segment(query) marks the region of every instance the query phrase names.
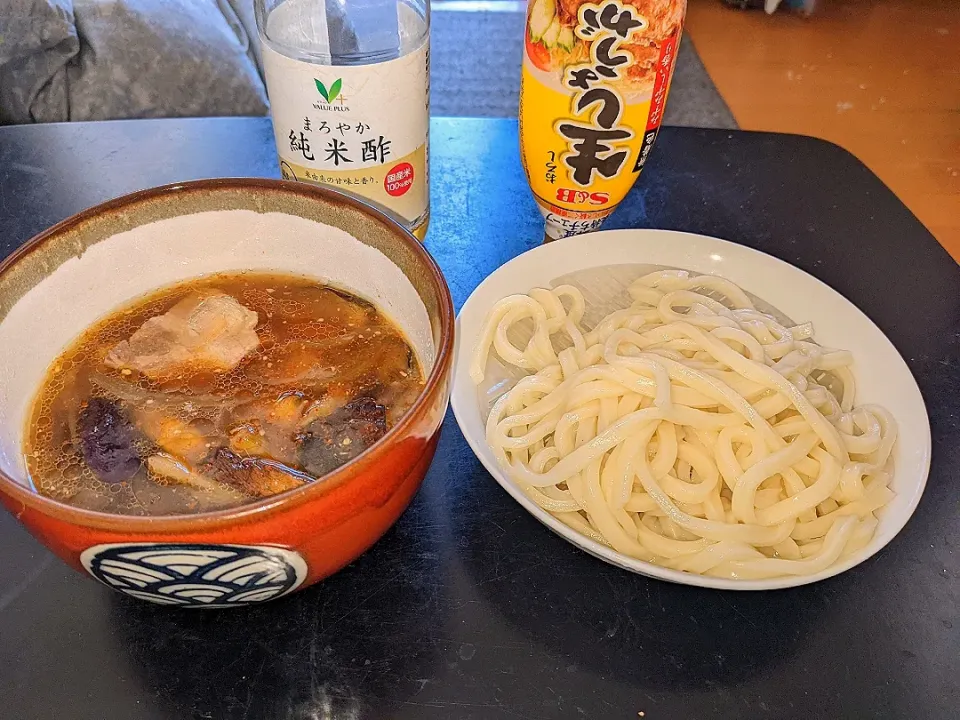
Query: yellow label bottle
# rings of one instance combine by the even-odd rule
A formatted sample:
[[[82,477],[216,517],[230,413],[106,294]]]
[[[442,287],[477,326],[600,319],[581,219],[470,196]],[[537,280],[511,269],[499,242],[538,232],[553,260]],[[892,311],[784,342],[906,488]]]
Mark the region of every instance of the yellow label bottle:
[[[642,170],[659,130],[676,59],[686,6],[686,0],[598,0],[530,0],[528,7],[519,117],[522,161],[529,183],[544,217],[546,240],[595,230],[625,196]]]

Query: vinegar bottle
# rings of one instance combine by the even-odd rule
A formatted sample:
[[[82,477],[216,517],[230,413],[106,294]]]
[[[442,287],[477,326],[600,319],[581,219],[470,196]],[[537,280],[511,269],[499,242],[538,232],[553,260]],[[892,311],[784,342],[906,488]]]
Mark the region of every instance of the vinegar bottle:
[[[359,196],[388,214],[423,239],[429,216],[428,167],[429,74],[429,0],[255,0],[256,17],[263,49],[263,60],[282,177],[319,184]]]

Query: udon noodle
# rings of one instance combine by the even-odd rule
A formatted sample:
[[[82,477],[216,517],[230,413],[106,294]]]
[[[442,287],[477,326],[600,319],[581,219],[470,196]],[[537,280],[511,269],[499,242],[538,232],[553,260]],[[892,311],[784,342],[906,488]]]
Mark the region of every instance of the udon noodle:
[[[786,326],[756,308],[748,295],[728,280],[668,270],[647,274],[629,285],[630,305],[609,314],[588,331],[581,324],[586,309],[582,291],[568,284],[504,298],[490,312],[469,372],[475,384],[483,382],[491,351],[505,364],[527,373],[495,401],[487,420],[485,437],[501,465],[537,504],[575,530],[628,556],[682,571],[729,578],[754,579],[817,573],[870,542],[878,523],[874,513],[891,500],[892,452],[898,430],[891,415],[878,405],[856,405],[851,353],[816,345],[811,324]],[[527,342],[515,341],[523,327],[533,334]]]

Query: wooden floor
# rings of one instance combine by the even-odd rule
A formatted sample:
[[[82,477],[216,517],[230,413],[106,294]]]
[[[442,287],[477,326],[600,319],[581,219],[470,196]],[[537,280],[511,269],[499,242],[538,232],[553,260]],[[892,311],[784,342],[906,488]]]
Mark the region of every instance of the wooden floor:
[[[708,71],[742,128],[808,134],[835,142],[858,156],[896,193],[959,262],[960,258],[960,0],[818,0],[816,13],[806,19],[783,9],[770,16],[758,10],[742,11],[729,8],[719,0],[689,0],[687,29]]]

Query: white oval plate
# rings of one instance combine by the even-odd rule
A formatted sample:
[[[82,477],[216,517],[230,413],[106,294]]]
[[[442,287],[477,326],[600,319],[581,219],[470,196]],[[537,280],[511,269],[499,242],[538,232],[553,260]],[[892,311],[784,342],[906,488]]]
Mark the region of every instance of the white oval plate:
[[[926,483],[931,455],[931,437],[926,409],[917,384],[901,356],[879,328],[847,299],[814,277],[778,259],[749,248],[707,236],[661,230],[624,230],[598,232],[565,239],[530,250],[500,267],[477,287],[458,314],[452,405],[461,430],[477,457],[503,488],[540,522],[573,544],[604,561],[636,573],[678,583],[719,589],[761,590],[785,588],[819,581],[846,571],[877,553],[902,529],[917,507]],[[526,293],[534,287],[548,287],[554,279],[583,269],[622,264],[664,265],[727,278],[798,322],[813,321],[818,344],[850,350],[856,360],[857,403],[880,403],[895,416],[900,430],[894,453],[895,473],[891,486],[897,496],[878,513],[879,523],[875,536],[867,546],[818,574],[760,580],[733,580],[709,577],[669,569],[623,555],[574,531],[534,503],[501,469],[488,445],[477,391],[467,372],[487,312],[500,299],[514,293]]]

